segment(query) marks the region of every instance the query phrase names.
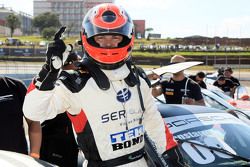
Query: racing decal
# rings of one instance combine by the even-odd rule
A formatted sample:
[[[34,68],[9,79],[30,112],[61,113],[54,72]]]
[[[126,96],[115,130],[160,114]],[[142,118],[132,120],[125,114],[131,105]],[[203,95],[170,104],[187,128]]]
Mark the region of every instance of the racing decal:
[[[174,95],[174,89],[166,88],[165,90],[165,94],[168,95]]]
[[[135,145],[142,143],[144,139],[144,131],[145,133],[144,127],[145,126],[141,125],[130,129],[129,130],[116,133],[110,135],[110,139],[112,146],[113,151],[129,148]]]
[[[179,134],[175,136],[175,139],[186,140],[194,138],[196,138],[204,136],[208,136],[209,134],[209,130],[202,130],[200,131],[187,132],[185,133]]]
[[[221,158],[232,158],[231,156],[221,153],[217,151],[212,151],[208,148],[207,148],[190,143],[186,142],[181,145],[182,148],[189,156],[195,163],[203,165],[211,163],[215,161],[216,157],[217,156]],[[192,140],[190,140],[191,142],[207,146],[218,147],[216,148],[221,148],[230,152],[233,154],[236,154],[236,152],[228,145],[223,141],[217,138],[211,137],[205,137],[202,141]]]
[[[181,92],[190,92],[190,89],[186,88],[188,89],[180,89]]]
[[[136,110],[136,109],[131,108],[127,110],[125,110],[115,111],[110,113],[106,113],[101,116],[101,122],[103,123],[107,123],[111,121],[121,120],[121,119],[125,120],[126,114],[126,113],[129,114],[138,114],[142,113],[142,110],[140,109]],[[126,124],[127,123],[129,124],[134,122],[138,122],[141,117],[141,115],[137,116],[139,117],[134,116],[134,118],[130,120],[128,120],[124,122]]]
[[[101,117],[102,123],[106,123],[110,121],[116,121],[114,120],[124,119],[125,117],[125,115],[126,111],[124,110],[120,110],[122,111],[117,111],[109,113],[103,114]]]
[[[166,95],[174,95],[174,92],[165,92]]]
[[[140,117],[136,118],[134,118],[130,120],[124,121],[120,123],[120,126],[122,126],[126,127],[126,125],[129,125],[135,122],[139,122],[140,121]]]
[[[11,94],[9,95],[0,96],[0,102],[13,100],[13,95]]]
[[[220,124],[224,124],[228,123],[233,124],[244,124],[243,122],[231,115],[226,113],[216,113],[216,115],[212,113],[208,113],[204,114],[203,113],[199,113],[199,114],[186,115],[173,117],[165,118],[165,121],[168,127],[172,133],[176,133],[192,128],[204,126],[209,125]]]
[[[127,88],[125,88],[117,92],[117,100],[122,103],[127,102],[131,97],[131,93],[129,89]]]

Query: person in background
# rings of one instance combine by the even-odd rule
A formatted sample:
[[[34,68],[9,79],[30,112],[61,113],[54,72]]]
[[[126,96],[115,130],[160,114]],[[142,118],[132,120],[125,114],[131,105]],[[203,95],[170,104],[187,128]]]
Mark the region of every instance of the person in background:
[[[218,67],[217,74],[218,72],[217,77],[220,75],[224,75],[224,70],[225,68],[224,67],[220,67],[219,69]]]
[[[2,76],[0,78],[0,107],[1,111],[0,124],[0,130],[1,134],[0,143],[0,150],[4,150],[27,154],[35,158],[40,158],[41,133],[41,127],[39,121],[33,121],[24,116],[22,108],[27,89],[24,84],[20,81],[16,79],[8,77]],[[25,133],[23,121],[23,117],[27,123],[28,127],[28,133],[30,146],[30,150],[28,150],[27,142],[25,137]]]
[[[235,86],[232,81],[226,78],[225,77],[224,75],[220,75],[216,78],[218,79],[212,84],[215,86],[219,88],[226,94],[232,97],[233,97],[234,94]]]
[[[57,165],[61,167],[77,167],[78,163],[78,154],[79,150],[74,135],[71,122],[67,115],[66,111],[65,113],[58,114],[56,117],[50,120],[47,120],[42,123],[42,142],[40,154],[40,159]],[[62,68],[62,70],[70,72],[78,69],[77,64],[81,59],[81,57],[74,52],[72,52],[68,57],[64,64]]]
[[[232,76],[233,72],[232,68],[230,67],[228,67],[224,69],[224,74],[225,78],[231,80],[236,87],[241,85],[240,84],[240,83],[238,79]]]
[[[176,167],[185,166],[184,160],[172,135],[161,116],[152,97],[151,92],[150,85],[147,84],[146,75],[142,70],[132,64],[131,57],[131,53],[134,42],[134,26],[132,20],[124,9],[112,3],[104,3],[96,6],[89,10],[83,21],[81,30],[81,40],[84,50],[84,59],[78,67],[81,69],[72,72],[62,71],[58,77],[59,72],[66,58],[72,50],[61,38],[61,34],[65,31],[65,27],[61,28],[55,35],[54,42],[49,44],[46,55],[47,59],[37,78],[32,82],[33,88],[26,96],[23,109],[26,116],[33,120],[41,121],[54,118],[57,115],[66,111],[74,127],[77,137],[77,142],[86,159],[83,165],[85,167],[114,166],[133,166],[144,167],[148,166],[144,155],[144,136],[147,134],[155,143],[158,153],[169,160]]]
[[[177,73],[174,73],[170,80],[161,81],[159,86],[154,86],[152,90],[152,94],[155,98],[156,97],[162,94],[163,94],[166,100],[166,103],[171,104],[186,104],[201,105],[205,105],[205,103],[203,97],[201,93],[201,90],[198,84],[184,75],[184,71],[181,71]],[[170,63],[178,63],[185,62],[185,58],[180,55],[176,55],[171,58]]]
[[[196,82],[197,84],[198,82],[198,85],[202,88],[207,89],[207,87],[204,81],[205,76],[206,76],[204,72],[200,71],[201,72],[197,72],[196,75],[190,75],[189,78]]]

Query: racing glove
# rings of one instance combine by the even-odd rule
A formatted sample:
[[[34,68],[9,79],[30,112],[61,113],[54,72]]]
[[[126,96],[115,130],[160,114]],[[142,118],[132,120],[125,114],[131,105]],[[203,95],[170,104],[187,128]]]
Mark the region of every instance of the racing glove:
[[[42,68],[37,77],[35,80],[35,84],[38,89],[41,90],[50,90],[54,88],[54,84],[57,79],[58,74],[65,61],[67,60],[68,56],[73,49],[73,45],[65,45],[64,41],[60,38],[64,32],[66,28],[67,27],[61,27],[55,34],[53,41],[53,42],[48,45],[46,53],[46,59],[45,63]]]
[[[189,167],[189,165],[185,163],[184,159],[178,147],[179,146],[176,146],[168,150],[163,153],[163,158],[173,166],[170,167]]]

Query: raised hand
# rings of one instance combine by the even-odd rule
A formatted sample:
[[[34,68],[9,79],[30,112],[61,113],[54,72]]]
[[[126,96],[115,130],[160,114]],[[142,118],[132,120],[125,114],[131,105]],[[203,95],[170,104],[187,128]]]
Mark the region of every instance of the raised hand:
[[[62,66],[64,62],[67,58],[69,54],[73,49],[73,46],[71,45],[65,45],[64,41],[61,38],[66,29],[66,27],[61,27],[55,34],[53,42],[49,43],[46,54],[46,63],[48,68],[47,69],[52,72],[58,72]]]
[[[58,73],[66,60],[67,60],[68,56],[73,49],[73,45],[66,45],[62,39],[61,38],[66,29],[66,27],[61,27],[55,34],[53,41],[54,42],[49,43],[46,53],[46,60],[45,64],[42,69],[39,73],[36,79],[36,83],[35,84],[38,89],[43,90],[50,90],[54,88],[54,84],[57,79],[58,75]]]

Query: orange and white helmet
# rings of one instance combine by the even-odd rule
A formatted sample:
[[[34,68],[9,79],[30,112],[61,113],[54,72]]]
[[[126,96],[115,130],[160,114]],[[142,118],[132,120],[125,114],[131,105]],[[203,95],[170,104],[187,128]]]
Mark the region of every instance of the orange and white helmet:
[[[134,42],[134,27],[133,22],[130,17],[125,10],[118,6],[114,4],[110,3],[101,4],[96,6],[89,10],[84,19],[82,25],[81,40],[87,57],[92,60],[102,68],[107,69],[114,69],[119,67],[123,65],[130,57],[130,52],[132,49]],[[114,48],[104,48],[99,46],[94,40],[94,36],[101,35],[108,35],[106,34],[117,35],[123,35],[123,40],[118,45],[118,47]]]

